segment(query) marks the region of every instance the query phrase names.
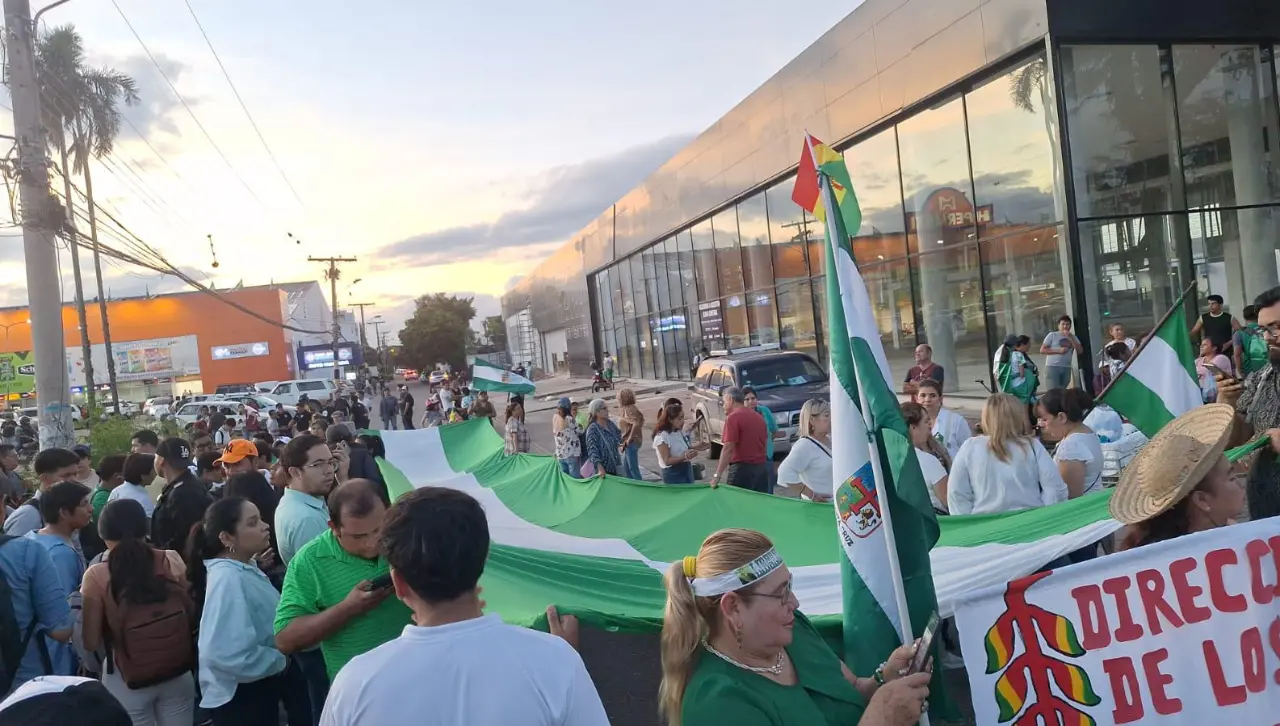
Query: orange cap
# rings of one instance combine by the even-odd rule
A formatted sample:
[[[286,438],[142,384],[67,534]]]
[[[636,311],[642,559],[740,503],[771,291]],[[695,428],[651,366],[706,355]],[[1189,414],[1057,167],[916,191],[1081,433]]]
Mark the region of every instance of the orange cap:
[[[234,439],[228,443],[219,459],[215,461],[215,464],[232,464],[237,463],[247,458],[258,456],[257,446],[252,442],[242,439]]]

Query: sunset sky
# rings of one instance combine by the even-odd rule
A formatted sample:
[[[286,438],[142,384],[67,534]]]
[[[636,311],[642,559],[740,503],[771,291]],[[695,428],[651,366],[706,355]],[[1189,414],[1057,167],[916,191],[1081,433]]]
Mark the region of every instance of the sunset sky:
[[[354,4],[330,0],[189,0],[284,173],[277,170],[231,90],[184,0],[75,0],[46,14],[44,28],[72,22],[83,36],[92,64],[124,70],[138,81],[143,103],[131,109],[114,153],[93,170],[98,201],[176,265],[219,287],[322,278],[320,265],[306,262],[307,256],[358,256],[344,272],[346,281],[363,280],[338,292],[341,302],[374,302],[395,331],[419,294],[441,292],[475,295],[479,314],[496,314],[502,291],[852,10],[854,5],[822,4],[804,9],[765,0],[659,1],[637,5],[569,0],[448,5],[393,0]],[[26,302],[21,239],[11,226],[0,236],[0,305]],[[184,282],[120,264],[105,268],[110,296],[183,289]],[[193,113],[178,99],[123,19],[127,18]],[[70,261],[63,256],[65,300],[72,298]],[[0,108],[0,134],[13,131],[9,113]],[[208,235],[212,234],[220,268],[212,269]],[[523,242],[513,248],[507,241],[514,226]]]

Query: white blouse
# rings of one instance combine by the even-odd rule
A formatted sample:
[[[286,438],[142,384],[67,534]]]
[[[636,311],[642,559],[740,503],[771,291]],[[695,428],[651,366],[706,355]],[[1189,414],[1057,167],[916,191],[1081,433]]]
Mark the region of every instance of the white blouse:
[[[808,437],[803,437],[797,440],[778,469],[778,482],[786,485],[802,483],[816,494],[830,497],[833,491],[832,456],[823,445]]]
[[[1102,490],[1103,454],[1099,437],[1096,433],[1077,432],[1069,435],[1059,442],[1053,456],[1055,462],[1070,461],[1079,461],[1085,464],[1085,472],[1082,495]]]
[[[1010,446],[1008,461],[1000,461],[989,446],[989,436],[974,436],[964,443],[953,463],[948,484],[948,511],[952,514],[982,514],[1015,511],[1058,503],[1067,499],[1067,488],[1055,463],[1038,439],[1027,437]]]

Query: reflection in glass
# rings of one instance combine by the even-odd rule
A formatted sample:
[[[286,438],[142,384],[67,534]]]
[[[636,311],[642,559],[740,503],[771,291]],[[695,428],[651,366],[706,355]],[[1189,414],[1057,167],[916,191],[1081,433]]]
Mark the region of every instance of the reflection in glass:
[[[613,314],[611,318],[615,323],[624,317],[623,271],[629,271],[626,261],[613,264],[608,270],[608,280],[610,288],[611,305]],[[629,280],[629,275],[625,276]]]
[[[670,297],[668,287],[668,265],[669,261],[663,242],[658,242],[645,252],[645,263],[646,284],[650,292],[650,299],[654,306],[654,310],[665,310],[671,307]]]
[[[1028,335],[1033,341],[1041,341],[1048,332],[1056,328],[1058,317],[1068,313],[1061,259],[1062,246],[1066,244],[1063,230],[1058,225],[1028,229],[985,242],[981,245],[988,289],[988,327],[993,349],[999,346],[1007,335]],[[1037,342],[1033,347],[1033,353],[1040,349]]]
[[[820,363],[826,368],[829,364],[829,358],[825,338],[823,334],[824,326],[823,322],[827,312],[827,299],[826,276],[819,276],[812,279],[812,289],[814,300],[814,320],[817,333],[817,352]]]
[[[858,264],[871,264],[877,261],[904,257],[907,253],[895,131],[891,128],[865,140],[843,152],[863,215],[861,228],[854,234],[853,253]],[[823,257],[811,257],[815,264],[822,263]]]
[[[754,291],[747,293],[747,307],[750,326],[750,345],[772,344],[778,342],[777,317],[774,300],[774,293],[772,289]]]
[[[795,180],[794,176],[784,179],[768,189],[765,195],[767,204],[771,245],[772,245],[774,277],[779,285],[808,278],[808,271],[805,255],[805,247],[808,237],[807,229],[802,217],[802,210],[791,198]]]
[[[1197,293],[1202,311],[1206,309],[1208,294],[1219,294],[1225,298],[1227,310],[1241,320],[1243,307],[1251,303],[1254,293],[1274,287],[1276,268],[1270,261],[1277,258],[1275,237],[1252,241],[1246,237],[1258,224],[1273,227],[1280,221],[1280,207],[1273,206],[1234,210],[1223,210],[1213,207],[1194,210],[1188,214],[1191,243],[1191,258],[1198,284]]]
[[[932,251],[944,245],[962,243],[972,239],[974,206],[970,197],[970,177],[962,101],[958,98],[921,113],[897,125],[907,220],[908,244],[911,253]]]
[[[689,304],[682,311],[685,317],[686,330],[685,341],[681,361],[682,365],[691,366],[693,354],[703,346],[703,331],[699,317],[699,310],[696,304]]]
[[[620,372],[623,377],[637,377],[641,375],[638,351],[638,344],[636,332],[636,324],[634,319],[628,319],[621,328],[622,336],[619,341],[622,346],[621,351],[617,357],[623,366]]]
[[[619,277],[622,297],[621,305],[616,308],[622,311],[622,317],[627,318],[634,317],[636,310],[634,295],[635,291],[631,266],[631,258],[627,258],[616,264],[615,270]]]
[[[606,269],[596,274],[595,278],[597,291],[598,321],[599,325],[611,327],[614,323],[614,319],[611,290],[609,284],[609,271]]]
[[[907,259],[901,259],[861,266],[860,270],[864,278],[884,350],[895,382],[904,380],[909,369],[914,365],[915,333],[914,308],[911,291]]]
[[[1139,214],[1170,209],[1168,108],[1164,104],[1158,48],[1154,46],[1066,46],[1062,47],[1064,95],[1078,213],[1080,217]]]
[[[1045,76],[1046,61],[1041,55],[1005,75],[997,77],[966,95],[966,105],[977,208],[975,212],[981,238],[1005,235],[1013,225],[1042,225],[1063,219],[1055,207],[1054,186],[1059,176],[1055,168],[1052,140],[1055,136],[1052,90]]]
[[[818,357],[817,330],[813,307],[813,295],[810,282],[806,280],[779,287],[777,291],[777,302],[780,325],[780,341],[788,349],[802,351]]]
[[[654,363],[656,349],[648,316],[636,319],[636,326],[638,333],[637,346],[640,363],[639,369],[641,377],[656,377]]]
[[[1098,314],[1102,324],[1090,327],[1095,344],[1104,340],[1106,326],[1117,322],[1123,324],[1129,337],[1139,338],[1149,332],[1177,298],[1186,283],[1179,277],[1177,256],[1173,244],[1172,218],[1166,214],[1108,220],[1082,221],[1079,226],[1080,244],[1092,246],[1096,268],[1083,267],[1084,285],[1096,287],[1098,303]]]
[[[746,301],[744,294],[739,293],[725,298],[723,302],[723,310],[726,339],[729,349],[745,348],[750,345],[750,340]]]
[[[946,370],[945,389],[949,391],[982,393],[980,381],[990,381],[990,368],[977,245],[970,244],[934,252],[911,259],[915,289],[923,291],[922,299],[917,301],[918,317],[924,328],[917,331],[919,342],[929,344],[933,350],[933,360]]]
[[[731,207],[711,219],[719,279],[719,295],[725,295],[744,291],[742,258],[739,246],[739,235],[735,208]]]
[[[679,267],[681,295],[685,304],[690,305],[698,299],[695,278],[695,257],[692,245],[692,236],[690,231],[686,230],[676,234],[676,239],[679,256]]]
[[[665,272],[667,279],[668,296],[665,298],[663,308],[668,309],[674,307],[679,307],[683,305],[682,290],[682,281],[680,273],[680,264],[677,241],[674,236],[664,242],[662,256],[663,264],[658,267]]]
[[[711,300],[719,296],[719,290],[716,254],[714,247],[710,219],[696,225],[691,229],[695,262],[694,268],[698,291],[697,299],[701,301]]]
[[[757,194],[737,204],[737,217],[741,240],[743,266],[746,289],[753,290],[770,287],[774,285],[769,238],[769,227],[765,196],[761,194]]]

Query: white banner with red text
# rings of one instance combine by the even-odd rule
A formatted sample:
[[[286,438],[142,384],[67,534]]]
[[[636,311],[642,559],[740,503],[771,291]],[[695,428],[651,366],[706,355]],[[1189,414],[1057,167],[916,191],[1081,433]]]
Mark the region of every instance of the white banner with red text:
[[[1229,724],[1233,726],[1280,724],[1280,519],[1270,519],[1211,530],[1037,574],[974,593],[957,601],[956,616],[978,724],[1064,724],[1071,726],[1138,724]]]

